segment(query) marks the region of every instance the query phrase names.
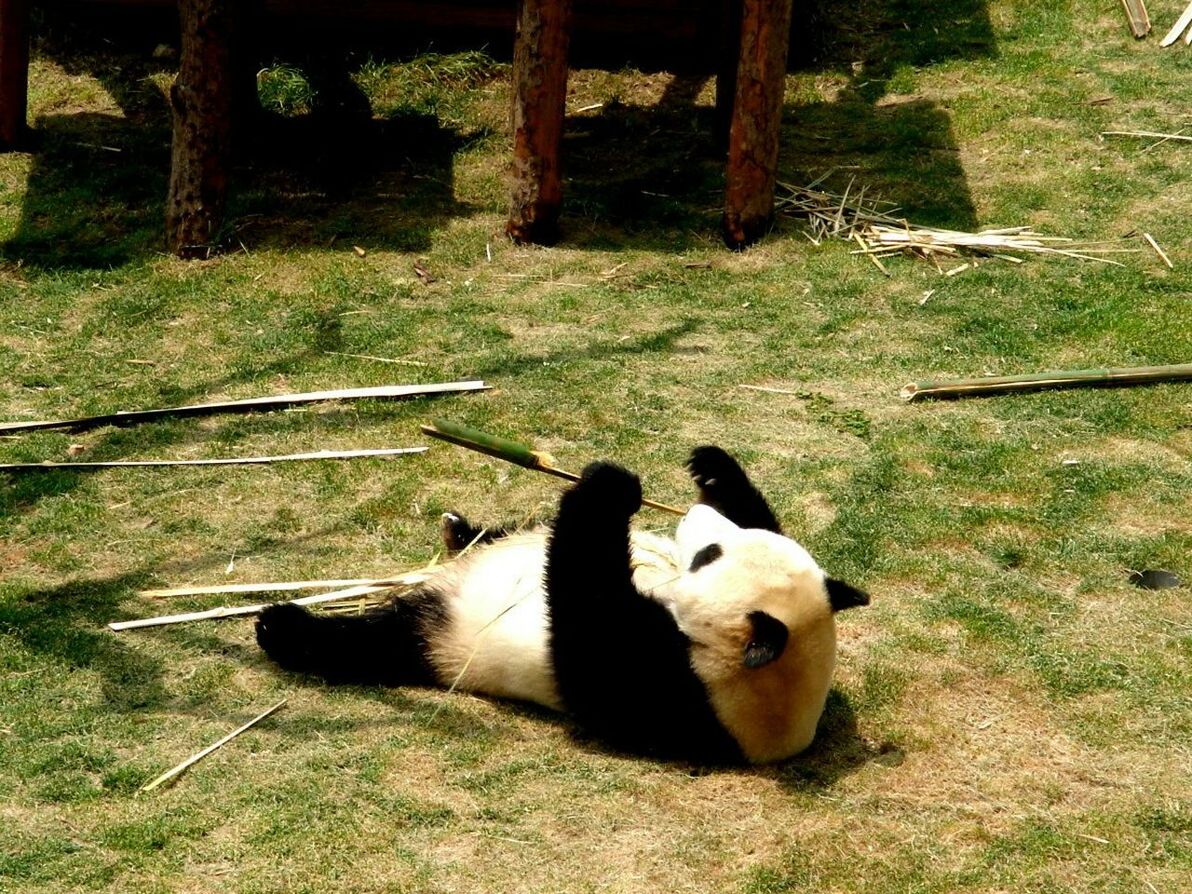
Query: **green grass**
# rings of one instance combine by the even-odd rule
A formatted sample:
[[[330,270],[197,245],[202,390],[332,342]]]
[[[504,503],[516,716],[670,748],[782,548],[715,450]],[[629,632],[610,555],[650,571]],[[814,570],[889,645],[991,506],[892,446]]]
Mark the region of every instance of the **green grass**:
[[[888,279],[842,244],[812,245],[790,219],[742,256],[725,253],[716,232],[721,175],[709,81],[631,70],[574,72],[568,106],[564,240],[556,249],[516,248],[503,239],[509,66],[478,51],[362,61],[346,83],[282,58],[257,78],[267,116],[238,161],[222,256],[188,265],[161,254],[171,65],[140,47],[46,26],[34,57],[30,101],[38,152],[0,156],[0,415],[7,419],[62,417],[277,392],[482,377],[497,387],[484,395],[353,405],[0,439],[3,461],[94,459],[220,456],[423,443],[417,424],[438,415],[536,443],[569,468],[610,456],[641,472],[650,497],[677,504],[691,499],[682,464],[691,445],[718,442],[742,457],[788,526],[830,572],[872,592],[874,605],[841,618],[838,675],[816,745],[784,766],[716,773],[613,756],[543,711],[455,694],[330,687],[280,674],[259,655],[246,622],[110,634],[107,621],[221,605],[220,597],[149,601],[134,594],[145,585],[373,575],[425,561],[437,550],[437,514],[455,507],[483,520],[550,514],[555,481],[437,444],[423,457],[338,464],[6,476],[0,489],[0,891],[417,891],[1040,892],[1179,891],[1192,869],[1192,622],[1187,589],[1147,592],[1129,585],[1131,570],[1164,567],[1192,581],[1192,390],[1179,384],[905,405],[896,395],[908,380],[1065,368],[1161,364],[1192,360],[1188,148],[1099,138],[1104,129],[1180,130],[1192,55],[1131,40],[1120,9],[1090,2],[812,3],[796,44],[782,140],[781,179],[864,185],[922,223],[967,228],[1021,225],[1088,240],[1151,232],[1177,265],[1171,272],[1151,253],[1122,256],[1122,268],[1040,257],[1021,265],[991,262],[951,278],[914,259],[891,259]],[[139,786],[285,696],[288,707],[151,796]],[[361,96],[371,101],[371,121],[348,114]],[[344,354],[413,360],[426,366],[384,364]],[[1165,23],[1182,3],[1149,10]]]

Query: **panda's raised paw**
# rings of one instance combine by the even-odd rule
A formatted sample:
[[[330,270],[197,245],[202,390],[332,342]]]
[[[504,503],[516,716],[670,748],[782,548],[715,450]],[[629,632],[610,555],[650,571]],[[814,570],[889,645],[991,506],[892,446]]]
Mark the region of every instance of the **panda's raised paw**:
[[[574,487],[574,492],[589,502],[592,508],[606,508],[618,514],[631,515],[639,510],[643,501],[640,480],[637,475],[618,465],[605,461],[590,463],[582,470],[580,482]]]
[[[704,496],[711,497],[717,492],[748,485],[748,477],[734,458],[721,448],[716,446],[701,446],[693,449],[687,464],[691,477]]]

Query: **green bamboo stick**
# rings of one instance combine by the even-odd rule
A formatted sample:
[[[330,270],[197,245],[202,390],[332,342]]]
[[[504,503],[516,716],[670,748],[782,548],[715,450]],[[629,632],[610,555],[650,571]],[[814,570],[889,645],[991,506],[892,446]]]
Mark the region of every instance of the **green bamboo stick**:
[[[549,453],[534,450],[525,445],[480,431],[471,427],[437,418],[431,425],[422,425],[421,430],[426,435],[527,468],[539,471],[572,481],[580,481],[580,475],[559,468]],[[684,510],[644,498],[643,505],[681,516],[686,514]]]
[[[1163,366],[1056,371],[1016,376],[990,377],[922,382],[907,384],[901,391],[902,398],[911,402],[929,398],[950,398],[1025,392],[1056,388],[1120,386],[1192,380],[1192,364],[1177,364]]]

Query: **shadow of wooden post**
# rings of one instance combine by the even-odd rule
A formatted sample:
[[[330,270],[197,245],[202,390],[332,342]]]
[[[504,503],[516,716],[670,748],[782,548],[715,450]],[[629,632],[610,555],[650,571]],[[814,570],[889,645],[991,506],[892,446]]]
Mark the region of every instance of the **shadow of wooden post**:
[[[29,28],[30,0],[0,0],[0,152],[20,147],[24,143],[28,133],[27,122],[27,107],[29,52]]]

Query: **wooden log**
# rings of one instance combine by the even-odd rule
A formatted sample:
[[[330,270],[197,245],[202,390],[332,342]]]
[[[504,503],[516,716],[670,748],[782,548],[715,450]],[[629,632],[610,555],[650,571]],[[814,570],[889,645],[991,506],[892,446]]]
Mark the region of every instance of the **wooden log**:
[[[551,244],[557,240],[562,194],[560,156],[565,109],[569,35],[572,11],[572,0],[519,0],[514,50],[512,127],[514,137],[510,215],[506,230],[513,240],[520,243]]]
[[[767,229],[773,217],[773,200],[779,144],[779,130],[784,92],[793,0],[742,0],[740,57],[729,141],[724,212],[722,225],[725,242],[731,248],[740,250],[759,239]]]
[[[235,91],[235,77],[232,48],[239,0],[179,0],[178,7],[181,30],[181,51],[179,72],[170,92],[173,120],[172,154],[166,217],[168,249],[185,259],[210,257],[223,218],[231,161],[232,115]]]
[[[27,134],[27,100],[29,53],[29,22],[30,0],[0,0],[0,152],[21,147]]]

